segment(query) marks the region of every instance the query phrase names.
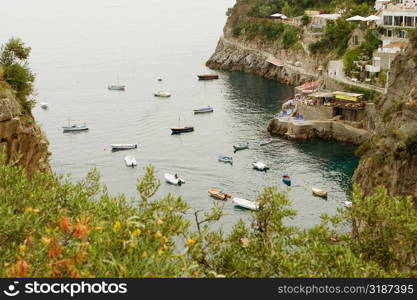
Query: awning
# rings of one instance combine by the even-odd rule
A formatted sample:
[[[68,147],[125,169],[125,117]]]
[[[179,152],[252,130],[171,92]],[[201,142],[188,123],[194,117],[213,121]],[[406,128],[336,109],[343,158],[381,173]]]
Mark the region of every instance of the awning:
[[[334,97],[333,93],[329,92],[318,92],[311,94],[308,96],[319,98],[330,98]]]
[[[267,62],[279,67],[283,67],[284,66],[281,60],[279,59],[274,57],[270,57],[267,61]]]
[[[350,93],[337,91],[333,93],[336,99],[339,99],[353,101],[357,101],[364,95],[362,94]]]

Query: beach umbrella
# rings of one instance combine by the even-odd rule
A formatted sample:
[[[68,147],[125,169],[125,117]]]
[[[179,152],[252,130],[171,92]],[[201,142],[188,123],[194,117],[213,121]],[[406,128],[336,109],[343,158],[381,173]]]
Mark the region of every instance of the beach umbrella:
[[[365,18],[367,22],[368,21],[376,21],[380,19],[380,17],[373,15],[371,15]]]
[[[366,18],[365,18],[361,16],[358,15],[351,17],[345,20],[350,21],[366,21]]]

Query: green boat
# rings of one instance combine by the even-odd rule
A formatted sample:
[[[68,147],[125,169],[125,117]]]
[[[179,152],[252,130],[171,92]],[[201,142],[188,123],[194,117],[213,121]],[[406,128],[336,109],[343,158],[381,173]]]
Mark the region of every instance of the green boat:
[[[233,146],[234,150],[237,151],[247,149],[249,148],[249,144],[247,143],[240,143],[242,144],[234,145]]]

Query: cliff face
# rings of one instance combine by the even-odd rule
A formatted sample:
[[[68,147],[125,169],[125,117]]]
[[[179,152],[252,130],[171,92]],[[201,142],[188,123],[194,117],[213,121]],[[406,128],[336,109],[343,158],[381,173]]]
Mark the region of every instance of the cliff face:
[[[30,111],[25,111],[15,96],[13,90],[4,82],[0,80],[0,151],[4,151],[6,158],[6,162],[17,163],[21,165],[27,170],[29,175],[33,174],[37,170],[44,172],[49,171],[50,167],[48,161],[48,141],[43,133],[36,123]]]
[[[380,100],[377,104],[376,114],[367,120],[367,125],[372,134],[372,138],[361,146],[359,150],[363,154],[359,166],[355,172],[353,180],[360,185],[365,193],[370,193],[373,188],[378,185],[385,185],[391,194],[397,194],[412,195],[417,203],[417,75],[417,44],[410,48],[394,60],[389,80],[389,89],[387,95]]]

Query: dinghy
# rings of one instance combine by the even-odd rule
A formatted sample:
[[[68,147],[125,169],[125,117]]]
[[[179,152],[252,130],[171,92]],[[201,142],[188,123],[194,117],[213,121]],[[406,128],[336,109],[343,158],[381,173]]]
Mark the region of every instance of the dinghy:
[[[220,77],[216,74],[200,74],[202,75],[197,75],[198,79],[201,80],[210,80],[217,79]]]
[[[249,148],[249,144],[247,143],[240,143],[242,144],[234,145],[233,146],[233,147],[235,150],[236,151],[247,149]]]
[[[136,144],[112,144],[110,145],[113,151],[114,150],[123,150],[134,149],[138,147],[138,145]]]
[[[154,96],[159,97],[163,97],[168,98],[166,97],[171,97],[171,94],[167,92],[163,91],[158,91],[154,93]]]
[[[137,166],[137,162],[134,156],[130,155],[126,156],[125,155],[124,161],[125,159],[126,166],[130,167],[134,168],[133,167]]]
[[[213,107],[209,106],[201,108],[198,109],[195,109],[193,110],[194,114],[209,113],[214,111]]]
[[[187,126],[183,127],[171,128],[172,134],[178,134],[187,132],[191,132],[194,131],[194,127],[192,126]]]
[[[40,102],[40,107],[44,109],[47,109],[48,107],[48,103],[44,102]]]
[[[64,132],[76,132],[88,130],[90,129],[84,124],[85,125],[81,125],[73,124],[75,125],[64,126],[62,127]]]
[[[255,169],[261,171],[266,171],[270,168],[267,165],[262,162],[258,161],[260,162],[256,162],[252,163],[252,164],[254,168]]]
[[[260,146],[266,145],[272,142],[272,138],[265,138],[267,139],[263,139],[259,142]]]
[[[237,198],[233,198],[232,202],[237,206],[243,208],[256,211],[257,210],[259,209],[259,204],[258,202],[250,201],[245,199]]]
[[[124,91],[126,90],[126,86],[124,85],[109,85],[108,88],[110,90]]]
[[[325,198],[327,198],[327,192],[321,189],[317,188],[312,187],[314,188],[312,188],[312,193],[317,196]]]
[[[218,160],[222,162],[229,163],[233,164],[231,163],[233,163],[233,158],[229,156],[223,155],[219,155]]]
[[[177,175],[171,175],[173,174],[166,173],[164,176],[167,182],[172,184],[175,185],[179,185],[179,186],[184,183],[185,183],[185,180],[176,176]]]
[[[289,186],[291,186],[291,180],[289,176],[288,175],[284,175],[282,178],[283,183]]]
[[[213,197],[217,199],[224,200],[226,200],[232,196],[228,194],[221,191],[221,190],[213,188],[210,188],[208,191],[209,194]]]

